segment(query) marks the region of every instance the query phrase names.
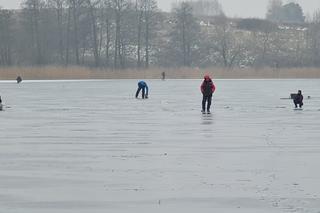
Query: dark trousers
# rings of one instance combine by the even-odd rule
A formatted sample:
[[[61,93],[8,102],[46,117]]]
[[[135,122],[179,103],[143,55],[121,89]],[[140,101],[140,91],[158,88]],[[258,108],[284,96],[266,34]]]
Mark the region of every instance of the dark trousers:
[[[142,90],[142,97],[144,100],[145,96],[145,88],[143,87],[139,87],[137,90],[136,94],[136,98],[138,98],[138,96],[141,90]]]
[[[206,96],[207,95],[203,95],[202,105],[202,109],[204,112],[206,108],[208,112],[209,110],[210,112],[210,110],[212,99],[212,95]],[[207,109],[206,106],[206,101],[207,103]]]
[[[303,106],[303,102],[294,100],[295,107],[297,108],[299,104],[299,108],[301,108]]]

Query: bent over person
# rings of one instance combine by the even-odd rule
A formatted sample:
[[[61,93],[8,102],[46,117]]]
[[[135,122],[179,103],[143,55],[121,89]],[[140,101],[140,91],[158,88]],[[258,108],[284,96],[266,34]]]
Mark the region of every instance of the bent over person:
[[[204,80],[202,84],[201,85],[201,91],[203,95],[202,106],[202,113],[204,114],[206,111],[204,110],[207,110],[208,115],[209,113],[210,115],[210,109],[212,100],[212,96],[215,91],[216,88],[212,80],[209,75],[205,75],[207,76],[204,76]],[[207,102],[207,106],[206,104]]]
[[[135,96],[137,99],[141,90],[142,90],[142,99],[147,99],[148,97],[148,87],[147,83],[143,81],[139,81],[138,84],[138,88]]]

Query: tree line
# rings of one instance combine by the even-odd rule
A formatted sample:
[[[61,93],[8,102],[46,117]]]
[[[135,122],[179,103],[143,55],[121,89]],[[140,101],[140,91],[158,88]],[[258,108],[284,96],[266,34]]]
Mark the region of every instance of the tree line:
[[[183,2],[178,4],[171,13],[161,12],[157,6],[156,0],[24,0],[20,10],[10,10],[0,9],[0,66],[44,66],[48,65],[67,66],[85,66],[115,69],[161,67],[209,67],[218,66],[231,68],[236,66],[240,67],[251,66],[259,67],[270,66],[279,67],[320,66],[320,12],[316,12],[313,19],[309,22],[280,22],[272,20],[254,19],[230,19],[224,15],[220,4],[215,0],[210,6],[214,12],[207,11],[207,1],[201,0],[193,3]],[[267,16],[278,10],[273,4],[275,11],[270,6]],[[202,15],[201,8],[205,10],[206,15]],[[290,6],[296,9],[296,4]]]

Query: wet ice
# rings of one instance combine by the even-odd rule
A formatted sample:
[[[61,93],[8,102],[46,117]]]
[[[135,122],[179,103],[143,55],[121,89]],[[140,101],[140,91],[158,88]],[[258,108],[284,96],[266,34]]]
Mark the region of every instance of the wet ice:
[[[138,100],[134,98],[137,80],[109,80],[102,81],[26,81],[18,85],[12,82],[0,82],[1,95],[6,108],[0,114],[1,121],[0,132],[0,207],[5,213],[18,212],[35,213],[40,212],[193,212],[197,211],[204,212],[320,212],[320,173],[318,169],[320,160],[319,130],[320,122],[320,80],[215,80],[217,90],[213,100],[212,115],[201,115],[201,107],[200,80],[169,80],[165,81],[151,80],[147,81],[150,88],[150,100]],[[292,100],[281,100],[298,89],[302,89],[304,94],[313,98],[305,100],[304,111],[294,111]]]

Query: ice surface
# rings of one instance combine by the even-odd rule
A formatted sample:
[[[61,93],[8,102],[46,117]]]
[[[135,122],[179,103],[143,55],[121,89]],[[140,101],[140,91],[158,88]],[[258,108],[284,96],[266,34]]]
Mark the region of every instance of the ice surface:
[[[213,102],[212,115],[201,115],[201,97],[199,89],[202,80],[171,80],[165,81],[149,80],[150,100],[136,100],[134,96],[137,80],[109,80],[105,81],[26,81],[18,85],[13,82],[0,82],[0,94],[6,107],[0,114],[0,213],[126,213],[175,212],[262,213],[287,212],[320,213],[320,97],[320,80],[215,80],[217,89]],[[294,111],[292,100],[280,100],[301,88],[305,96],[309,95],[314,98],[305,100],[304,111]]]

